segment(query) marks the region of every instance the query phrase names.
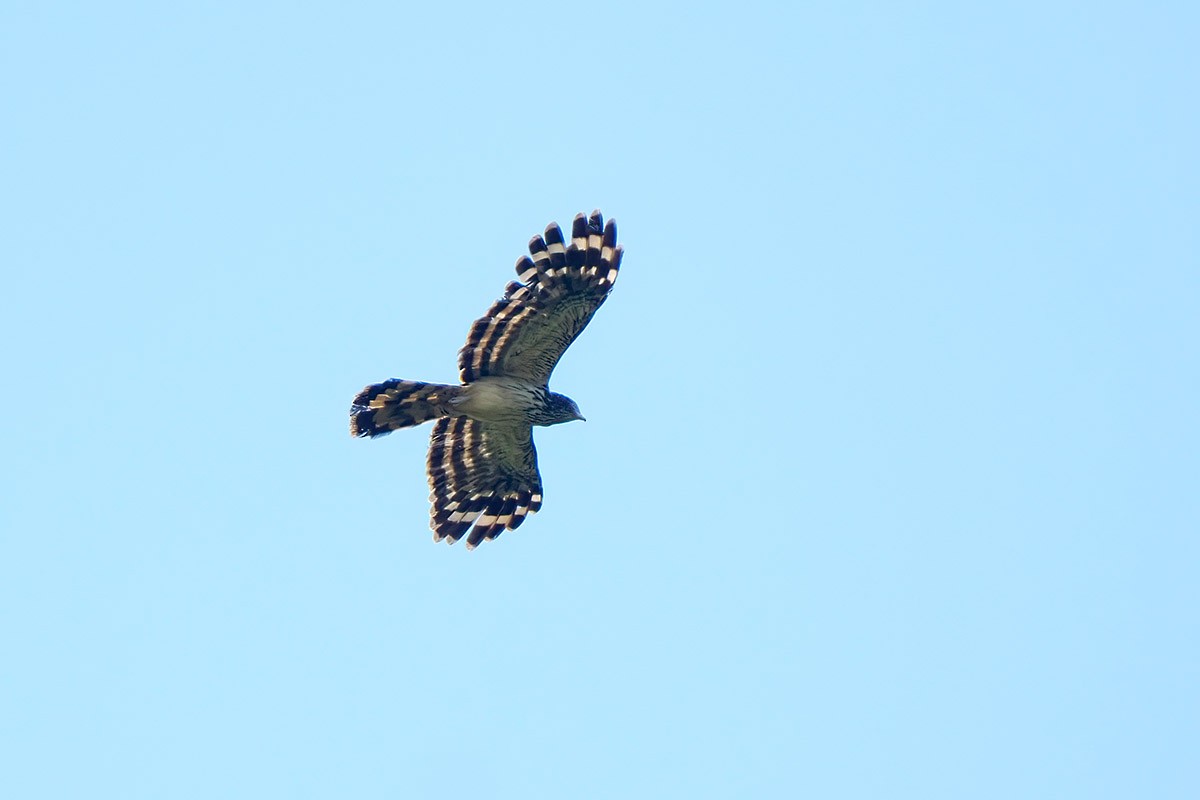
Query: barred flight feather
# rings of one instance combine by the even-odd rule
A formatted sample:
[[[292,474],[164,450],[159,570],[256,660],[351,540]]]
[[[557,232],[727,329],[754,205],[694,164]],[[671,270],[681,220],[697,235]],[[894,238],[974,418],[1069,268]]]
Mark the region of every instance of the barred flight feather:
[[[541,507],[541,486],[530,428],[484,422],[466,417],[439,418],[433,430],[427,464],[430,488],[431,524],[435,541],[447,540],[451,545],[466,534],[468,549],[520,526],[527,515],[534,513]]]
[[[571,242],[567,245],[558,224],[550,224],[543,235],[531,238],[528,256],[521,257],[515,264],[519,282],[509,283],[504,295],[472,327],[466,344],[459,352],[460,378],[464,384],[489,375],[506,375],[527,378],[544,384],[567,347],[572,343],[607,297],[619,272],[623,249],[616,244],[616,225],[612,219],[606,223],[598,210],[589,217],[579,213],[573,221]]]

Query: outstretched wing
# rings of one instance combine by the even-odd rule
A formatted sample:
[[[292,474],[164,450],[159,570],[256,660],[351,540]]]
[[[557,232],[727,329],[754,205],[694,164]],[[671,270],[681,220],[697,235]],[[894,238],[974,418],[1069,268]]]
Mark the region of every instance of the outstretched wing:
[[[431,495],[431,524],[436,542],[446,538],[451,545],[470,530],[466,546],[471,550],[482,541],[494,539],[504,531],[517,528],[528,514],[534,513],[542,506],[541,485],[530,426],[485,422],[465,417],[444,417],[437,421],[433,430],[427,464]]]
[[[606,225],[598,209],[590,217],[580,214],[574,218],[571,244],[565,245],[561,229],[554,222],[547,227],[544,236],[535,236],[529,243],[530,256],[524,256],[515,264],[520,281],[508,284],[504,295],[472,327],[466,344],[459,352],[460,379],[465,384],[488,375],[504,375],[524,378],[545,385],[559,359],[607,297],[617,276],[623,251],[616,243],[616,224],[610,219]]]

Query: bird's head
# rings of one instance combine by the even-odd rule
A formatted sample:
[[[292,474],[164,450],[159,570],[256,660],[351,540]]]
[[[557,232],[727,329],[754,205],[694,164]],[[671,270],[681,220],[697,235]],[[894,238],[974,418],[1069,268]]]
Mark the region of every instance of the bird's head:
[[[546,402],[539,420],[536,424],[543,425],[552,425],[577,420],[587,421],[582,415],[575,401],[564,395],[552,392],[547,395]]]

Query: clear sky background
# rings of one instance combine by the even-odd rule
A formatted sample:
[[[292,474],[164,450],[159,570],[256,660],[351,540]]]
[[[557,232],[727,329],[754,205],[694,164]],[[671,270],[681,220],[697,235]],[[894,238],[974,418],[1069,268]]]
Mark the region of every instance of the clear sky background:
[[[1192,798],[1200,796],[1200,544],[1200,225],[1200,19],[1194,3],[652,4],[209,4],[6,2],[0,27],[0,243],[4,378],[0,577],[0,765],[6,798],[441,797]],[[523,528],[473,552],[431,543],[424,466],[428,428],[363,442],[347,435],[348,402],[363,385],[392,377],[450,381],[470,323],[500,294],[531,234],[596,206],[617,219],[627,255],[614,294],[556,371],[552,387],[575,398],[590,421],[536,431],[547,502]]]

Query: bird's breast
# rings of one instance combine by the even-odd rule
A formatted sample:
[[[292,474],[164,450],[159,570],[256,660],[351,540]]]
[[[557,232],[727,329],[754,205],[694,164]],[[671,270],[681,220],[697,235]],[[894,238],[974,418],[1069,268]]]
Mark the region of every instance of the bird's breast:
[[[528,422],[532,409],[539,407],[545,398],[539,399],[539,393],[545,393],[544,389],[518,379],[492,376],[479,379],[465,386],[455,404],[457,411],[475,419],[493,422]]]

